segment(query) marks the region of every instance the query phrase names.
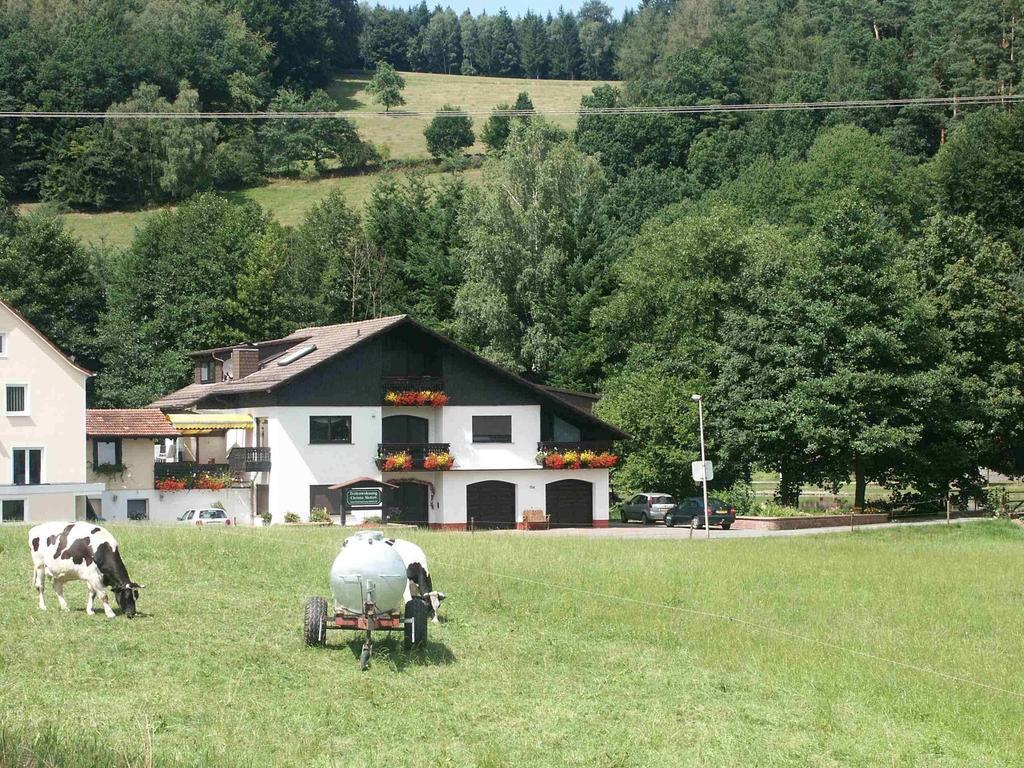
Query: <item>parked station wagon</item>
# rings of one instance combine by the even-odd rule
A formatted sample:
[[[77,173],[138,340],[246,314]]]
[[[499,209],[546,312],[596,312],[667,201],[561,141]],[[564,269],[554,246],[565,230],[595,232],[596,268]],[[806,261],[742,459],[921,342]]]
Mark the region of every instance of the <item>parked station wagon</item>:
[[[669,494],[658,492],[648,492],[635,495],[621,506],[620,516],[623,523],[635,520],[648,524],[665,519],[666,514],[675,508],[676,503],[674,498]]]

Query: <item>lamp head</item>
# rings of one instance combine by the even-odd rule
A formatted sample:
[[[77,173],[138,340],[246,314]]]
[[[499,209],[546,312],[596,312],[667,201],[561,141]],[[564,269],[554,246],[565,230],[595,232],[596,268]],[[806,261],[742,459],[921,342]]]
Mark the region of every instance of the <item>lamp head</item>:
[[[702,398],[702,396],[698,394],[693,394],[691,397],[692,401],[696,402],[700,402]]]

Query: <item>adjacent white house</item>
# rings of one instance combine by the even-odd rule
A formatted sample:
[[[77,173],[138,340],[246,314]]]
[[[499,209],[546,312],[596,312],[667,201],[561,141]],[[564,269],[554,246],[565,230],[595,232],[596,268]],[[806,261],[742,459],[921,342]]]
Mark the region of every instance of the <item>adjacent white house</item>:
[[[194,383],[151,404],[167,413],[175,426],[207,420],[225,428],[203,446],[196,440],[192,461],[201,463],[208,454],[226,461],[234,475],[251,478],[257,511],[280,521],[290,512],[306,519],[313,508],[322,507],[348,524],[372,517],[452,529],[517,526],[527,510],[547,515],[554,526],[602,526],[608,523],[609,470],[617,460],[611,444],[627,435],[591,414],[592,395],[540,386],[509,372],[403,315],[354,323],[301,329],[284,338],[195,352]]]
[[[86,471],[86,381],[92,374],[64,354],[46,337],[7,303],[0,301],[0,519],[4,522],[31,522],[86,519],[86,497],[104,490],[102,484],[88,481]]]

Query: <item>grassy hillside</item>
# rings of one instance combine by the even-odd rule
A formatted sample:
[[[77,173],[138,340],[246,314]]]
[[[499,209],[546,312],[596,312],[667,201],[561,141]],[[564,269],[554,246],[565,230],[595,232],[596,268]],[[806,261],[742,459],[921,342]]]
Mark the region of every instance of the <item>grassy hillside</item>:
[[[532,80],[514,78],[497,78],[417,73],[401,73],[407,82],[403,94],[407,104],[393,112],[397,115],[402,111],[434,111],[447,103],[469,110],[483,110],[492,108],[502,102],[513,103],[519,91],[527,91],[537,110],[578,108],[581,97],[602,83],[594,81]],[[356,117],[361,137],[376,144],[388,146],[393,158],[420,158],[429,156],[422,133],[430,118],[378,117]],[[371,73],[340,75],[327,90],[340,101],[340,109],[374,112],[384,109],[365,91]],[[575,116],[562,116],[552,120],[567,129],[575,127]],[[474,130],[478,137],[483,125],[483,119],[474,118]],[[485,148],[479,141],[474,149],[482,153]]]
[[[359,644],[351,633],[331,633],[327,648],[305,648],[300,637],[303,599],[328,592],[327,573],[345,532],[336,528],[206,530],[130,525],[114,527],[132,577],[146,584],[134,621],[84,616],[85,588],[76,582],[65,589],[71,612],[62,615],[48,589],[48,612],[39,612],[29,584],[30,561],[25,526],[0,526],[0,675],[0,765],[34,766],[396,766],[616,766],[622,768],[708,766],[1012,766],[1024,750],[1024,673],[1019,662],[1024,615],[1019,608],[1019,563],[1024,531],[1007,521],[775,539],[644,541],[402,531],[426,549],[436,587],[447,593],[440,624],[430,624],[428,648],[407,655],[398,639],[378,644],[370,671],[358,672]]]
[[[333,177],[310,181],[295,179],[277,179],[266,185],[228,194],[253,199],[273,214],[280,223],[293,226],[300,223],[308,210],[335,189],[341,190],[349,204],[357,210],[361,210],[370,196],[379,174],[367,174],[354,176]],[[70,231],[84,242],[97,246],[123,248],[130,245],[137,229],[160,208],[136,211],[96,213],[67,213],[62,216]],[[480,169],[471,169],[463,172],[464,179],[473,184],[480,176]],[[20,208],[25,213],[41,208],[39,204],[28,204]],[[441,171],[433,171],[428,174],[434,178],[439,178]]]
[[[579,106],[580,97],[601,83],[590,81],[530,80],[507,78],[468,77],[418,73],[403,73],[407,86],[404,92],[407,110],[432,111],[447,103],[474,110],[491,108],[500,102],[513,102],[520,91],[527,90],[538,109],[570,108]],[[372,174],[305,181],[294,179],[277,179],[266,185],[231,194],[252,198],[272,213],[284,225],[298,225],[308,209],[335,189],[341,189],[352,207],[361,209],[368,198],[377,177]],[[64,214],[64,219],[70,230],[84,242],[98,246],[122,248],[130,244],[136,231],[158,208],[138,211]],[[377,145],[386,147],[392,159],[420,159],[429,157],[423,135],[428,119],[368,116],[356,118],[361,136]],[[341,109],[375,113],[381,109],[365,91],[369,73],[340,75],[328,89],[338,98]],[[575,117],[564,116],[554,120],[568,130],[575,126]],[[464,173],[470,183],[479,178],[479,170],[471,170]],[[39,208],[38,204],[22,205],[23,213]],[[476,119],[474,128],[479,135],[483,121]],[[472,151],[484,152],[486,148],[479,142]]]

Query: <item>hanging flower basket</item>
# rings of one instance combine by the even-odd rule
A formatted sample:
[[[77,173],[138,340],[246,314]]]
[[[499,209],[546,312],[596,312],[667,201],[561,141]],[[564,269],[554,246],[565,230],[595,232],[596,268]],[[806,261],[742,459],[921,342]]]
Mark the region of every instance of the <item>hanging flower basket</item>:
[[[600,453],[588,450],[578,451],[574,450],[556,451],[539,451],[535,459],[539,465],[548,469],[611,469],[617,465],[619,458],[616,454],[606,451]]]
[[[447,404],[449,398],[444,392],[432,390],[408,390],[406,391],[388,391],[384,397],[384,404],[391,406],[422,406],[441,407]]]

